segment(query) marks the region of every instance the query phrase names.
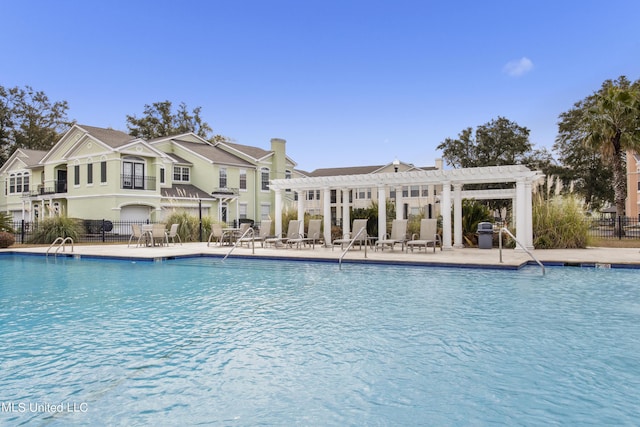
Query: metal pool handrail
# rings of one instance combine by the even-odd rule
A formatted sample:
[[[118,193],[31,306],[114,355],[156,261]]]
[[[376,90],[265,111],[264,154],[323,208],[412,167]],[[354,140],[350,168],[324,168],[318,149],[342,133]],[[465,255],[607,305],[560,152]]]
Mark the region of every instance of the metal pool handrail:
[[[56,245],[58,245],[55,250],[55,254],[57,254],[61,247],[65,252],[65,244],[68,242],[72,243],[71,244],[71,250],[73,253],[74,249],[74,242],[72,238],[70,237],[57,237],[54,241],[48,248],[44,256],[48,256],[50,250]]]
[[[366,233],[366,227],[362,227],[351,240],[348,245],[347,247],[342,253],[339,258],[339,269],[341,269],[341,265],[343,257],[345,256],[348,251],[353,245],[354,243],[360,235],[364,232]],[[364,251],[364,257],[367,258],[367,242],[365,239],[364,246],[365,250]]]
[[[529,256],[541,267],[543,276],[545,273],[545,268],[543,264],[525,247],[521,244],[511,232],[506,228],[500,228],[499,235],[499,245],[500,263],[503,263],[502,254],[502,233],[504,232],[508,234]]]
[[[245,236],[250,233],[251,233],[252,240],[251,238],[252,246],[252,254],[255,254],[255,234],[253,228],[249,227],[236,241],[234,244],[223,258],[222,261],[226,260],[226,259],[233,251]]]

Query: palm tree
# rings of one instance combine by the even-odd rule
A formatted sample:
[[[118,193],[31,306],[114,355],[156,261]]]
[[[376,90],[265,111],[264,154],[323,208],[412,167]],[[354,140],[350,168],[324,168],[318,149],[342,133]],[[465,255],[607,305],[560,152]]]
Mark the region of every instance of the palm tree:
[[[603,159],[612,165],[613,173],[614,202],[616,207],[618,216],[625,216],[625,201],[627,193],[626,166],[626,154],[628,150],[640,152],[640,80],[632,84],[623,76],[615,81],[606,81],[599,92],[595,93],[588,103],[581,120],[583,143],[587,146],[602,153]],[[619,234],[623,230],[616,229]]]

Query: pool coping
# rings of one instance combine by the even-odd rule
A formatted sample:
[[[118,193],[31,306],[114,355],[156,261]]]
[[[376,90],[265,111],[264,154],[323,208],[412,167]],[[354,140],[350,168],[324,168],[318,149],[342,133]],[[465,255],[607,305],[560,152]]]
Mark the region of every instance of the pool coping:
[[[204,243],[184,243],[186,244],[151,248],[122,245],[76,245],[56,254],[48,253],[49,257],[63,257],[126,260],[145,262],[158,262],[174,259],[204,257],[220,259],[226,257],[237,259],[262,259],[334,263],[338,264],[343,251],[321,247],[296,249],[292,248],[237,248],[229,254],[230,247],[208,246]],[[515,270],[538,264],[525,252],[512,249],[504,249],[501,258],[499,249],[455,248],[450,250],[431,252],[424,252],[378,251],[368,250],[365,258],[365,251],[357,249],[348,251],[344,256],[342,263],[398,265],[430,267],[497,269]],[[566,267],[640,269],[640,250],[636,248],[590,248],[583,249],[533,250],[534,254],[545,267],[561,266]],[[0,255],[6,254],[46,256],[48,247],[36,247],[0,249]]]

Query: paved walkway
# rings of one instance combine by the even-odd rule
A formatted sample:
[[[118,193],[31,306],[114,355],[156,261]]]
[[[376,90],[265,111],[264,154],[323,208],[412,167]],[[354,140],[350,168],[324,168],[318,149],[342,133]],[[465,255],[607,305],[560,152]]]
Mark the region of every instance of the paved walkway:
[[[442,251],[438,249],[435,253],[430,249],[427,253],[420,251],[404,253],[398,248],[394,250],[375,251],[371,249],[365,250],[351,249],[345,254],[343,262],[367,262],[402,263],[469,267],[473,266],[503,268],[517,268],[533,261],[527,253],[510,249],[503,249],[501,263],[499,249],[484,249],[470,248]],[[190,256],[213,256],[224,257],[231,248],[227,246],[209,246],[205,243],[187,243],[158,247],[139,247],[123,245],[75,245],[72,252],[68,245],[63,252],[59,250],[58,255],[127,258],[151,260]],[[546,265],[557,265],[602,266],[640,268],[640,248],[588,248],[567,250],[533,250],[533,255]],[[229,257],[256,257],[324,260],[337,262],[342,252],[339,248],[310,247],[292,248],[263,248],[258,245],[254,248],[240,247],[235,248]],[[6,252],[45,254],[48,247],[29,247],[0,250]],[[56,252],[51,250],[50,255]]]

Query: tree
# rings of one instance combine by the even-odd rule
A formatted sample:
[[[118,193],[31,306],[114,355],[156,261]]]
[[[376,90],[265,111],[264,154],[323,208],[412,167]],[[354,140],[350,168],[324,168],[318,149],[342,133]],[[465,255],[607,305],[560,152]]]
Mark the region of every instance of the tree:
[[[601,153],[585,146],[579,138],[566,136],[557,138],[553,148],[558,155],[559,165],[550,167],[545,173],[560,178],[565,188],[572,188],[574,193],[583,198],[586,205],[591,209],[596,210],[613,202],[613,172],[611,166],[603,160]],[[566,117],[565,121],[560,124],[559,135],[566,134],[573,132],[573,126],[568,124],[573,122],[573,118]]]
[[[472,128],[467,128],[460,132],[458,139],[447,138],[436,148],[443,151],[443,156],[449,165],[456,168],[462,168],[492,166],[522,164],[536,168],[549,165],[553,159],[547,149],[535,150],[529,139],[530,130],[502,117],[498,118],[478,127],[474,136]]]
[[[203,138],[218,141],[227,139],[220,135],[215,135],[211,138],[212,129],[207,123],[203,121],[200,115],[201,111],[201,107],[197,107],[190,112],[185,103],[181,103],[175,113],[172,110],[172,104],[169,100],[162,102],[157,102],[151,105],[145,105],[144,110],[144,117],[138,118],[134,115],[127,115],[127,125],[129,132],[132,136],[147,139],[162,137],[178,134],[192,132]]]
[[[602,156],[602,160],[611,166],[613,178],[613,184],[614,202],[619,216],[625,215],[626,186],[626,150],[640,152],[640,80],[632,84],[624,75],[615,80],[606,80],[597,92],[574,104],[572,109],[560,115],[558,144],[569,144],[582,143],[585,147],[598,153]]]
[[[546,149],[536,150],[529,140],[530,130],[503,117],[500,117],[478,127],[474,134],[473,129],[469,127],[459,133],[458,139],[448,138],[438,145],[437,149],[442,151],[447,164],[456,168],[465,168],[522,164],[534,169],[548,169],[552,163],[552,156]],[[488,206],[499,211],[504,207],[508,206],[510,201],[487,201]],[[466,189],[506,188],[502,184],[466,186]]]
[[[62,132],[73,123],[65,116],[69,106],[66,101],[51,102],[44,92],[35,90],[29,86],[22,88],[17,87],[6,89],[0,85],[0,165],[2,165],[17,148],[40,150],[48,150],[56,143]]]

